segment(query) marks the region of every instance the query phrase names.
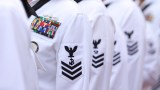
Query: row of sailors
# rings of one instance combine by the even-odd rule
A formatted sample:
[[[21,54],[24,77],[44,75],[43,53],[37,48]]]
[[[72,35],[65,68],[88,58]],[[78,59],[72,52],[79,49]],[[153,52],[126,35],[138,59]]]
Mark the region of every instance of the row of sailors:
[[[0,36],[1,45],[0,46],[1,53],[0,55],[1,59],[0,70],[2,74],[0,76],[0,90],[150,90],[158,88],[158,79],[160,76],[160,62],[159,57],[160,53],[159,30],[160,25],[158,11],[159,4],[158,0],[135,0],[135,2],[131,0],[54,0],[28,0],[29,5],[26,0],[13,0],[6,0],[0,3],[0,14],[2,22],[0,22],[0,26],[3,31]],[[30,24],[28,25],[26,14],[28,15]],[[24,6],[25,12],[23,9]],[[142,13],[143,10],[144,16]]]

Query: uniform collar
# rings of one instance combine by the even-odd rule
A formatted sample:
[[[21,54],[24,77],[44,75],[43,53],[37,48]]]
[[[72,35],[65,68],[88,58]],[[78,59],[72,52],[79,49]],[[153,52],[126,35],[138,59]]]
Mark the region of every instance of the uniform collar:
[[[146,0],[142,3],[144,4],[145,4],[145,5],[153,2],[155,0]]]
[[[153,2],[157,0],[146,0],[141,4],[139,4],[141,9],[142,9],[143,13],[152,3],[155,3]]]
[[[31,7],[35,5],[39,0],[33,0],[30,2],[29,3]]]

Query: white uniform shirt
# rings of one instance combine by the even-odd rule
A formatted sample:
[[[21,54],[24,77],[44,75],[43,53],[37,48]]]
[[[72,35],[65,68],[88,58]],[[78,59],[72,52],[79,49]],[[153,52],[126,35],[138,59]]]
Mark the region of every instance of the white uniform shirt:
[[[144,6],[150,3],[152,4],[150,6],[144,10],[144,12],[143,12],[146,18],[146,20],[148,20],[151,24],[151,26],[153,29],[157,34],[155,35],[159,35],[158,36],[160,40],[160,15],[159,17],[160,13],[160,4],[159,6],[160,2],[159,0],[146,0],[142,5],[141,7],[143,8]],[[159,43],[160,45],[160,42]]]
[[[153,30],[150,23],[148,22],[147,21],[146,36],[146,48],[145,52],[144,67],[143,86],[143,90],[151,90],[152,88],[156,83],[159,77],[159,72],[160,74],[159,70],[160,66],[159,62],[160,64],[159,55],[159,49],[158,38],[156,34],[156,31]]]
[[[37,10],[37,14],[46,18],[53,19],[52,23],[49,22],[53,26],[48,28],[47,28],[46,24],[45,26],[47,20],[42,22],[42,23],[37,24],[33,22],[32,24],[35,25],[36,30],[32,34],[32,41],[37,44],[34,45],[36,46],[35,50],[39,59],[44,67],[46,71],[47,72],[45,72],[41,70],[38,71],[39,79],[39,84],[40,90],[89,90],[89,75],[92,45],[91,40],[92,42],[92,33],[86,20],[85,16],[79,11],[78,6],[73,0],[52,0],[47,3]],[[33,15],[30,19],[31,23],[35,18]],[[48,32],[48,30],[52,30],[52,33]],[[61,22],[60,27],[58,22]],[[43,16],[46,15],[48,16]],[[38,28],[36,27],[39,26]]]
[[[143,74],[142,73],[143,67],[144,49],[144,39],[145,21],[141,12],[137,6],[130,0],[118,0],[116,1],[114,0],[108,8],[108,11],[109,13],[122,29],[124,31],[127,44],[128,56],[128,63],[129,67],[128,70],[129,76],[128,74],[129,82],[129,90],[141,90],[142,86],[142,78]],[[107,0],[105,1],[106,3],[104,4],[107,4]],[[108,3],[110,3],[109,1]]]
[[[128,87],[128,78],[125,77],[128,77],[128,64],[127,66],[128,62],[127,49],[126,43],[125,36],[123,32],[120,27],[120,26],[117,25],[115,21],[114,20],[115,30],[116,28],[115,35],[115,43],[114,43],[115,45],[114,50],[113,61],[112,74],[110,82],[110,89],[108,90],[126,90],[130,89]],[[106,11],[107,15],[109,13],[107,9],[107,13]],[[105,1],[103,2],[109,2],[107,1],[109,0]],[[122,49],[123,47],[123,51]]]
[[[115,36],[115,40],[114,44],[115,44],[114,52],[113,61],[112,74],[110,82],[110,89],[108,90],[126,90],[130,89],[128,87],[128,78],[125,77],[128,77],[128,60],[126,42],[124,33],[122,31],[118,25],[114,22],[115,24],[115,30],[116,28]]]
[[[152,28],[152,32],[155,32],[153,33],[154,37],[155,37],[158,37],[158,41],[157,41],[154,40],[152,40],[156,42],[155,43],[155,45],[160,45],[159,38],[160,40],[160,15],[159,17],[160,11],[160,5],[159,7],[160,1],[158,0],[146,0],[146,2],[145,0],[141,6],[142,10],[146,5],[149,5],[143,12],[145,16],[147,21],[151,24],[150,27]],[[152,62],[148,63],[146,67],[148,67],[149,70],[146,71],[146,75],[147,73],[148,75],[149,76],[144,79],[145,80],[144,83],[145,85],[145,81],[149,84],[148,86],[149,89],[143,89],[145,90],[149,90],[153,84],[155,84],[155,80],[156,82],[159,76],[160,78],[160,71],[159,73],[160,68],[159,65],[160,67],[159,57],[156,59],[152,60]],[[155,49],[159,51],[156,51],[159,53],[160,52],[160,48]],[[143,87],[146,88],[146,85]]]
[[[79,2],[79,5],[84,13],[88,16],[93,32],[93,43],[92,48],[93,46],[93,52],[92,54],[93,56],[91,61],[92,63],[91,67],[90,88],[89,90],[108,90],[109,88],[109,83],[111,74],[113,53],[114,49],[113,50],[114,42],[114,33],[115,29],[112,21],[110,17],[104,14],[106,9],[104,5],[101,0],[81,0],[83,1]]]
[[[0,37],[1,44],[0,45],[0,51],[1,51],[0,55],[1,59],[0,68],[1,73],[0,76],[0,90],[38,90],[37,81],[37,72],[36,63],[31,59],[30,50],[29,51],[30,45],[30,36],[27,19],[26,14],[20,1],[18,0],[6,0],[0,2],[0,10],[1,14],[0,15],[1,19],[0,26],[1,30]]]

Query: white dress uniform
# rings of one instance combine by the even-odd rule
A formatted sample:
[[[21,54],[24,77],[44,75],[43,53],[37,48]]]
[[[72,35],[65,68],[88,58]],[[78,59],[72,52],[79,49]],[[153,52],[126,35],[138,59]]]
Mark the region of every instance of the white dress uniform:
[[[128,77],[128,59],[127,48],[126,43],[125,36],[123,32],[120,27],[120,26],[117,25],[115,21],[113,21],[115,26],[115,40],[114,45],[115,45],[114,49],[113,62],[112,73],[110,83],[109,90],[129,90],[128,83],[128,78],[125,77]],[[105,6],[108,7],[110,6],[110,3],[106,3],[109,4]],[[106,9],[106,13],[108,14],[109,13]],[[123,51],[122,49],[123,47]]]
[[[38,90],[37,77],[37,69],[35,61],[31,59],[30,50],[29,51],[30,45],[30,36],[27,19],[26,14],[23,8],[22,3],[18,0],[6,0],[0,2],[0,10],[1,14],[0,15],[1,19],[0,26],[1,30],[2,30],[0,34],[0,42],[1,40],[0,49],[1,53],[0,54],[1,59],[0,68],[1,73],[0,76],[0,90]]]
[[[147,21],[151,23],[151,28],[154,28],[151,30],[155,33],[153,35],[158,37],[158,41],[154,42],[157,44],[155,45],[160,45],[160,41],[159,43],[160,37],[160,15],[159,17],[160,11],[160,5],[159,7],[160,1],[158,0],[145,0],[140,7],[141,7],[143,12],[145,16]],[[149,68],[148,72],[150,76],[150,78],[148,75],[148,79],[146,77],[147,82],[148,80],[149,85],[148,84],[149,88],[148,90],[152,87],[155,82],[155,80],[156,82],[159,76],[160,78],[160,74],[159,70],[160,70],[159,56],[157,60],[152,60],[152,63],[151,64],[147,64],[150,69]],[[155,49],[159,51],[157,52],[160,52],[160,48]],[[157,85],[160,85],[158,84],[155,86],[158,87]]]
[[[109,13],[122,29],[123,30],[125,34],[125,38],[127,43],[128,59],[128,66],[129,66],[128,70],[129,76],[128,74],[129,84],[129,89],[127,90],[141,90],[142,86],[143,66],[144,52],[145,34],[145,20],[140,10],[135,4],[133,1],[129,0],[106,0],[103,2],[107,5],[109,3],[111,4],[107,9]]]
[[[77,3],[72,0],[51,0],[45,4],[40,8],[37,11],[39,18],[37,18],[33,16],[30,18],[31,27],[33,32],[32,33],[32,41],[35,47],[34,49],[36,52],[37,56],[46,70],[45,72],[41,70],[38,71],[39,81],[39,86],[40,90],[89,90],[89,78],[90,64],[92,48],[92,32],[90,27],[89,26],[89,22],[85,19],[87,19],[79,9]]]
[[[112,68],[112,64],[114,48],[114,36],[115,28],[111,19],[108,15],[105,15],[106,9],[102,1],[100,0],[82,0],[78,3],[84,13],[88,16],[93,33],[93,43],[92,48],[93,46],[92,58],[91,63],[92,61],[91,69],[90,86],[89,90],[109,90],[109,85],[111,73]]]
[[[159,50],[158,38],[156,34],[156,31],[153,30],[150,23],[148,22],[147,21],[146,36],[146,48],[145,52],[144,67],[143,86],[143,90],[152,90],[152,88],[156,83],[159,77],[159,72],[160,74],[159,70],[160,66],[159,53],[160,55]]]
[[[110,82],[110,89],[108,90],[129,90],[128,85],[128,78],[125,77],[128,77],[128,60],[126,42],[124,33],[122,31],[119,26],[115,24],[116,31],[115,34],[115,40],[114,44],[115,44],[114,52],[113,61],[112,74]]]

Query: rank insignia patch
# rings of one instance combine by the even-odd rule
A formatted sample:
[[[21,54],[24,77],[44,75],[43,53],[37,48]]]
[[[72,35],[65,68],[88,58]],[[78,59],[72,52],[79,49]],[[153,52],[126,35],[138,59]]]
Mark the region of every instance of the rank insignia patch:
[[[61,24],[61,23],[56,21],[54,17],[45,16],[41,16],[39,17],[34,19],[32,23],[31,22],[31,27],[33,31],[40,34],[53,39],[57,30]]]
[[[120,52],[114,52],[113,61],[113,66],[114,66],[120,63],[121,61],[121,57]]]
[[[104,53],[100,54],[99,51],[98,46],[101,42],[101,39],[97,40],[93,40],[93,47],[94,45],[93,50],[93,54],[92,58],[93,56],[92,61],[92,67],[97,68],[99,68],[103,66],[104,64]]]
[[[125,32],[125,34],[128,38],[127,47],[128,51],[128,55],[132,56],[136,54],[136,52],[137,54],[139,50],[138,49],[138,42],[133,40],[132,41],[132,37],[134,33],[133,29],[131,32]]]
[[[121,62],[121,56],[120,52],[116,51],[118,50],[113,50],[115,51],[113,57],[113,66],[115,66]],[[117,44],[117,41],[115,41],[114,44],[115,48]]]
[[[61,67],[62,71],[62,75],[73,81],[74,80],[81,76],[82,76],[82,62],[80,61],[76,62],[75,59],[75,55],[74,54],[77,50],[78,46],[71,47],[67,46],[64,46],[64,47],[66,51],[67,53],[68,51],[69,57],[68,55],[69,61],[68,63],[67,63],[63,61],[61,61],[62,66]]]
[[[149,42],[148,51],[149,54],[153,55],[157,52],[156,51],[154,47],[154,44],[151,42]]]

